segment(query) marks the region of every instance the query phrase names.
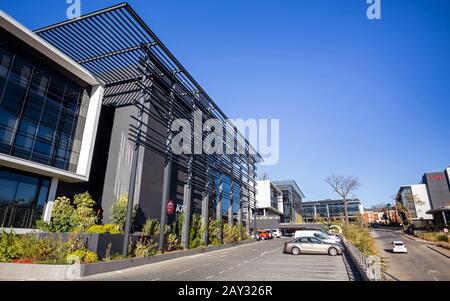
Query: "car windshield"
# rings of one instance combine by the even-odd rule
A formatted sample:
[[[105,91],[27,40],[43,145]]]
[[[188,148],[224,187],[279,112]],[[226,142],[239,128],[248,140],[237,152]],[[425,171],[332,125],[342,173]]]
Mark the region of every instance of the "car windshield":
[[[404,243],[394,243],[395,246],[404,246]]]

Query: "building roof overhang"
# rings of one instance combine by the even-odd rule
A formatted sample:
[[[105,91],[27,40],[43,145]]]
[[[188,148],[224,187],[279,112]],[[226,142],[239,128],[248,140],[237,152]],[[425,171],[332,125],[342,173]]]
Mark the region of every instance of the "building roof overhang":
[[[44,39],[40,37],[18,22],[0,9],[0,27],[4,29],[15,37],[47,58],[77,78],[87,85],[94,86],[102,84],[86,69],[80,65],[71,58],[55,47]]]

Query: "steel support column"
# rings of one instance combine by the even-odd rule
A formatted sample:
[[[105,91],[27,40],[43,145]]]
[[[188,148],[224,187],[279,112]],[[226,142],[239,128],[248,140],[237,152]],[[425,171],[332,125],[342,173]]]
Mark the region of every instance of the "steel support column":
[[[134,202],[138,169],[138,165],[141,139],[142,131],[142,127],[144,120],[144,111],[146,95],[146,91],[143,91],[139,100],[140,108],[138,114],[137,131],[137,135],[135,143],[134,141],[132,162],[129,189],[127,207],[127,212],[125,222],[124,237],[122,253],[124,256],[128,256],[128,251],[129,245],[130,235],[132,224],[132,214]],[[146,73],[142,79],[142,84],[150,89],[153,84],[148,75]]]
[[[202,225],[204,228],[203,234],[202,237],[202,242],[203,240],[205,246],[208,246],[209,231],[208,227],[209,223],[209,196],[208,192],[205,192],[203,197],[202,204]]]
[[[182,234],[182,244],[184,249],[187,250],[189,247],[189,232],[191,217],[191,202],[192,194],[191,185],[185,183],[184,188],[183,203],[185,210],[184,214],[185,214],[183,223]]]
[[[219,224],[219,231],[218,235],[221,243],[223,242],[223,234],[222,215],[222,209],[223,189],[223,175],[221,172],[219,178],[219,183],[218,200],[216,206],[216,219]]]
[[[174,101],[174,92],[175,86],[173,83],[171,92],[168,98],[169,104],[167,115],[167,135],[165,155],[165,164],[163,182],[163,188],[161,204],[160,232],[159,243],[159,250],[164,252],[165,246],[165,227],[167,223],[168,217],[166,211],[166,205],[170,198],[171,181],[172,173],[172,156],[171,143],[173,138],[173,134],[171,128],[172,123],[174,118],[172,110]]]

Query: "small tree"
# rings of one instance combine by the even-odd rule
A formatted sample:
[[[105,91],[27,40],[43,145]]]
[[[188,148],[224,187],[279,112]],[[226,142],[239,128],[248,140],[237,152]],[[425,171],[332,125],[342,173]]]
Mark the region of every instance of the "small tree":
[[[96,205],[96,203],[88,192],[83,193],[75,195],[74,198],[74,204],[76,207],[76,216],[77,230],[83,232],[85,231],[98,222],[98,218],[95,213],[94,208]]]
[[[349,176],[340,176],[332,175],[325,180],[333,189],[343,200],[344,204],[344,210],[345,222],[348,226],[349,223],[348,210],[348,199],[349,195],[360,187],[360,183],[356,178]]]
[[[69,198],[65,197],[58,197],[55,201],[54,205],[53,205],[51,221],[49,230],[60,233],[64,233],[72,231],[75,226],[77,221],[75,209],[72,205]]]
[[[412,225],[414,216],[411,212],[411,208],[415,208],[415,206],[419,205],[419,206],[424,204],[424,202],[416,195],[411,194],[413,193],[407,193],[405,197],[405,203],[403,203],[403,201],[401,197],[395,197],[396,205],[397,208],[400,213],[400,217],[402,220],[402,226],[405,230],[409,229]]]
[[[269,180],[269,174],[268,174],[265,172],[263,172],[258,178],[258,180],[263,181]]]
[[[126,217],[127,213],[128,195],[129,194],[122,194],[116,202],[112,205],[110,215],[111,221],[115,224],[120,226],[122,231],[124,229],[125,225]],[[132,218],[132,225],[133,225],[137,215],[137,209],[138,209],[137,205],[133,205]]]

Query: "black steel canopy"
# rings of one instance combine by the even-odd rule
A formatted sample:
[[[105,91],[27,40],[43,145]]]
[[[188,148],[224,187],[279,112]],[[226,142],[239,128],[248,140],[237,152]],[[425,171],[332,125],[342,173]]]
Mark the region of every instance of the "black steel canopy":
[[[144,57],[150,53],[153,60],[158,63],[159,76],[176,80],[175,91],[177,96],[189,104],[197,107],[208,113],[209,117],[224,121],[228,119],[224,113],[209,96],[132,8],[128,3],[124,3],[104,9],[70,20],[59,23],[34,31],[41,37],[85,68],[105,84],[105,92],[103,104],[118,107],[136,104],[141,94],[142,88],[140,84],[142,77],[141,64]],[[237,132],[238,140],[249,148],[255,156],[257,162],[261,161],[261,158],[243,135]]]

